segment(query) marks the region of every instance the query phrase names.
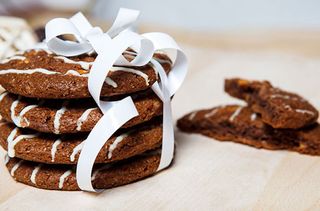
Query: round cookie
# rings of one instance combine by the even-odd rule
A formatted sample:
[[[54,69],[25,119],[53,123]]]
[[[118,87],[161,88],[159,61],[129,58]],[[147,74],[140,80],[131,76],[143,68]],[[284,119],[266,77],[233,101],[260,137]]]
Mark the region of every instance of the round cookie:
[[[41,163],[56,164],[76,164],[84,142],[88,134],[75,134],[62,136],[58,136],[50,134],[46,134],[36,133],[33,131],[25,129],[20,129],[9,123],[2,123],[0,127],[0,144],[6,151],[7,149],[9,157],[16,157],[25,160],[33,161]],[[95,162],[98,163],[108,163],[113,161],[122,160],[142,153],[160,146],[162,139],[162,125],[159,120],[125,131],[118,131],[114,136],[110,138],[110,141],[103,146],[98,155]]]
[[[0,84],[11,93],[33,98],[58,99],[87,98],[91,96],[88,90],[88,77],[92,63],[95,59],[96,55],[83,55],[69,58],[57,55],[47,51],[41,50],[31,50],[12,57],[0,63]],[[146,65],[142,67],[120,67],[116,66],[112,67],[106,79],[102,89],[101,96],[111,96],[132,93],[146,89],[152,85],[158,78],[157,74],[151,65]],[[171,60],[164,54],[160,53],[156,53],[153,58],[158,60],[163,66],[167,73],[171,68]],[[134,53],[127,50],[124,56],[129,60],[134,58]]]
[[[18,97],[17,95],[6,92],[0,95],[0,114],[6,121],[14,123],[17,126],[23,128],[30,128],[40,132],[60,134],[70,133],[85,132],[91,131],[102,116],[102,112],[97,108],[95,102],[91,99],[56,100],[39,100],[32,98]],[[141,93],[132,96],[139,115],[128,121],[122,128],[127,128],[150,120],[153,118],[162,114],[162,102],[156,95],[149,91]]]
[[[9,172],[16,181],[39,188],[46,189],[56,190],[73,191],[80,190],[76,181],[76,175],[74,166],[67,165],[52,165],[35,163],[35,162],[26,161],[16,158],[5,157],[5,162]],[[159,154],[159,150],[148,152],[130,159],[117,162],[110,164],[98,165],[93,169],[92,179],[93,187],[97,189],[105,189],[119,186],[134,182],[152,175],[156,173],[160,160],[160,152]]]

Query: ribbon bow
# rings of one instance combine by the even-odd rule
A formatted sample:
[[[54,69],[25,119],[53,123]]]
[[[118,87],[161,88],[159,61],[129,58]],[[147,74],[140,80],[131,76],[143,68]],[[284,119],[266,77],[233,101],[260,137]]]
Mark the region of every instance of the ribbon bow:
[[[48,48],[56,54],[67,56],[75,56],[94,51],[98,54],[89,72],[88,85],[89,91],[93,98],[104,115],[97,123],[90,133],[85,141],[78,160],[76,174],[78,186],[83,190],[95,192],[102,190],[96,190],[92,187],[91,178],[92,170],[96,157],[104,144],[120,127],[132,118],[138,115],[137,110],[130,96],[118,101],[109,102],[100,100],[101,90],[109,71],[113,65],[135,66],[152,65],[156,72],[159,74],[161,82],[157,82],[152,85],[153,90],[163,102],[163,136],[161,157],[158,171],[170,165],[173,158],[174,148],[174,132],[170,99],[181,85],[185,77],[187,70],[187,61],[186,57],[177,44],[169,35],[162,33],[153,33],[139,34],[132,31],[130,29],[140,13],[135,10],[125,9],[121,8],[111,28],[105,33],[98,27],[93,27],[81,13],[78,13],[69,19],[59,18],[54,19],[48,22],[46,26],[46,43]],[[169,58],[174,62],[171,70],[168,76],[160,64],[153,58],[153,54],[159,50],[166,52],[174,50],[176,54]],[[130,47],[136,52],[135,58],[130,62],[121,54]],[[58,39],[59,35],[72,34],[78,41],[69,41]]]

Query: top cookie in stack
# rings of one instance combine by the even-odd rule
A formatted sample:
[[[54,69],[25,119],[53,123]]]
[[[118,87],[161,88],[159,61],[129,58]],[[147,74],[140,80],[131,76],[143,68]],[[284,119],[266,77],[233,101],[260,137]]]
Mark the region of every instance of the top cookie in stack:
[[[13,56],[3,61],[0,65],[0,83],[7,91],[0,96],[0,113],[4,120],[0,126],[0,144],[7,151],[10,158],[5,159],[7,166],[11,174],[17,181],[40,188],[68,190],[78,190],[75,173],[75,167],[85,139],[91,130],[102,116],[101,112],[96,106],[88,90],[88,75],[96,55],[84,55],[73,57],[66,57],[60,56],[46,50],[30,50]],[[150,64],[140,67],[126,67],[114,66],[109,73],[102,88],[102,97],[108,100],[116,100],[131,95],[139,114],[124,125],[101,150],[96,160],[95,170],[92,176],[92,180],[94,188],[107,188],[129,183],[153,174],[157,169],[160,157],[156,149],[161,145],[162,137],[162,127],[160,119],[162,114],[162,102],[149,88],[158,78],[157,74]],[[171,68],[171,61],[165,54],[156,53],[153,58],[158,60],[168,74]],[[129,50],[123,54],[129,61],[136,57],[134,52]]]

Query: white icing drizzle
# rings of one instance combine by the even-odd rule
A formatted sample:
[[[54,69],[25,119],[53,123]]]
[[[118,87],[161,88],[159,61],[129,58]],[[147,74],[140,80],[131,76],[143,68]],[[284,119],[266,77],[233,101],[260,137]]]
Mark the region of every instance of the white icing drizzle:
[[[86,121],[88,117],[91,112],[92,111],[96,109],[97,108],[89,108],[91,109],[87,109],[80,117],[77,121],[77,131],[81,131],[82,124]]]
[[[0,103],[2,101],[5,96],[9,94],[8,92],[3,92],[0,96]]]
[[[307,110],[299,109],[295,109],[295,111],[299,113],[303,113],[304,115],[304,113],[312,115],[314,115],[314,112]]]
[[[61,144],[61,139],[57,139],[53,144],[51,150],[51,161],[54,162],[55,160],[55,155],[57,151],[57,147]]]
[[[105,82],[107,84],[113,87],[113,88],[117,88],[118,86],[116,82],[109,77],[106,77]]]
[[[75,157],[82,149],[84,145],[85,141],[82,142],[74,148],[72,154],[70,156],[70,161],[73,162],[75,161]]]
[[[219,109],[217,108],[216,108],[212,110],[208,113],[204,115],[205,118],[209,118],[215,114],[216,114]]]
[[[234,121],[234,120],[240,113],[243,108],[244,107],[238,107],[232,115],[230,116],[229,121],[232,121],[230,122]]]
[[[13,141],[8,142],[8,155],[11,157],[15,157],[15,151],[14,149],[16,144],[20,142],[21,140],[26,139],[30,139],[34,138],[38,136],[38,134],[32,134],[28,135],[20,135],[16,137]]]
[[[65,180],[72,172],[73,171],[69,170],[67,171],[63,174],[62,175],[59,180],[59,189],[62,189],[64,185]]]
[[[189,115],[188,119],[190,120],[190,121],[194,119],[197,113],[197,111],[193,112]]]
[[[11,57],[10,57],[1,61],[0,63],[2,64],[7,63],[13,60],[22,60],[26,59],[26,57],[21,55],[16,55]]]
[[[252,121],[256,120],[257,116],[257,114],[256,113],[252,113],[250,117],[251,122]]]
[[[6,154],[4,158],[4,162],[5,166],[10,160],[10,157]]]
[[[115,150],[117,146],[122,140],[128,136],[128,134],[123,134],[119,136],[118,136],[110,146],[109,145],[108,152],[108,159],[111,159],[112,158],[112,154],[114,150]]]
[[[20,126],[21,127],[25,127],[29,126],[30,123],[24,116],[27,112],[34,108],[38,107],[38,105],[30,105],[26,107],[20,112],[20,114],[18,115]],[[22,121],[26,123],[26,125],[24,125],[21,123]],[[19,126],[18,124],[17,126]]]
[[[0,71],[0,75],[13,73],[14,74],[28,74],[39,73],[51,75],[56,74],[61,74],[61,73],[53,71],[48,70],[43,68],[35,68],[37,69],[32,69],[22,70],[12,69],[2,70]]]
[[[8,122],[0,122],[0,127],[4,125],[8,124]]]
[[[67,109],[66,108],[66,107],[69,102],[68,101],[64,101],[66,102],[63,102],[62,108],[57,111],[54,118],[54,132],[55,134],[59,134],[60,132],[59,127],[60,129],[60,120],[63,115]]]
[[[18,128],[17,127],[12,130],[7,138],[8,148],[8,156],[10,156],[11,157],[9,153],[9,149],[10,145],[13,141],[18,131]]]
[[[90,67],[93,63],[94,62],[78,61],[72,60],[66,57],[60,56],[55,56],[54,58],[58,59],[62,59],[65,63],[73,64],[77,64],[81,66],[83,69],[88,70],[90,69]]]
[[[142,77],[145,81],[147,86],[149,85],[149,79],[148,75],[139,70],[134,69],[125,67],[112,67],[110,71],[119,71],[132,73]]]
[[[77,71],[73,70],[69,70],[64,74],[67,75],[72,75],[82,77],[87,77],[90,75],[88,73],[84,74],[81,74]]]
[[[40,164],[37,166],[36,166],[32,172],[30,179],[32,183],[36,185],[36,177],[42,165]]]
[[[172,65],[171,61],[169,60],[162,59],[154,57],[152,58],[156,60],[159,62],[164,64],[164,63]],[[137,54],[134,52],[128,51],[123,52],[127,55],[126,56],[132,59],[134,59]]]
[[[15,164],[12,168],[10,172],[11,176],[14,176],[15,172],[21,165],[21,164],[25,161],[21,160]]]
[[[294,110],[294,111],[299,113],[306,114],[314,115],[314,112],[308,110],[300,109],[294,109],[289,105],[285,105],[284,108],[290,110]]]
[[[21,126],[20,124],[20,120],[21,120],[18,114],[16,117],[15,112],[15,110],[19,103],[21,98],[21,96],[19,96],[17,100],[14,101],[11,105],[10,110],[11,114],[11,118],[15,125],[19,127]]]
[[[287,95],[278,94],[274,94],[269,97],[273,99],[276,98],[280,98],[290,100],[288,99],[299,101],[306,101],[304,99],[300,98]]]
[[[289,105],[285,105],[284,108],[288,110],[292,110],[292,107]]]
[[[105,164],[103,167],[97,169],[97,171],[96,169],[92,175],[91,180],[91,181],[95,180],[98,173],[101,171],[108,169],[113,165],[111,164]]]

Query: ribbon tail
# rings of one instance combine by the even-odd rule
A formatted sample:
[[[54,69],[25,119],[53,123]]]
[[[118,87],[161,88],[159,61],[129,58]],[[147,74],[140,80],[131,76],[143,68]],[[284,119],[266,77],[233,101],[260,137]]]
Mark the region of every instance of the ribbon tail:
[[[80,189],[92,192],[101,192],[93,188],[91,178],[93,166],[97,156],[104,144],[108,141],[115,131],[132,118],[138,115],[138,113],[135,107],[131,97],[127,97],[120,101],[114,102],[114,106],[111,107],[98,122],[91,132],[88,137],[85,141],[78,160],[76,174],[77,182]]]

